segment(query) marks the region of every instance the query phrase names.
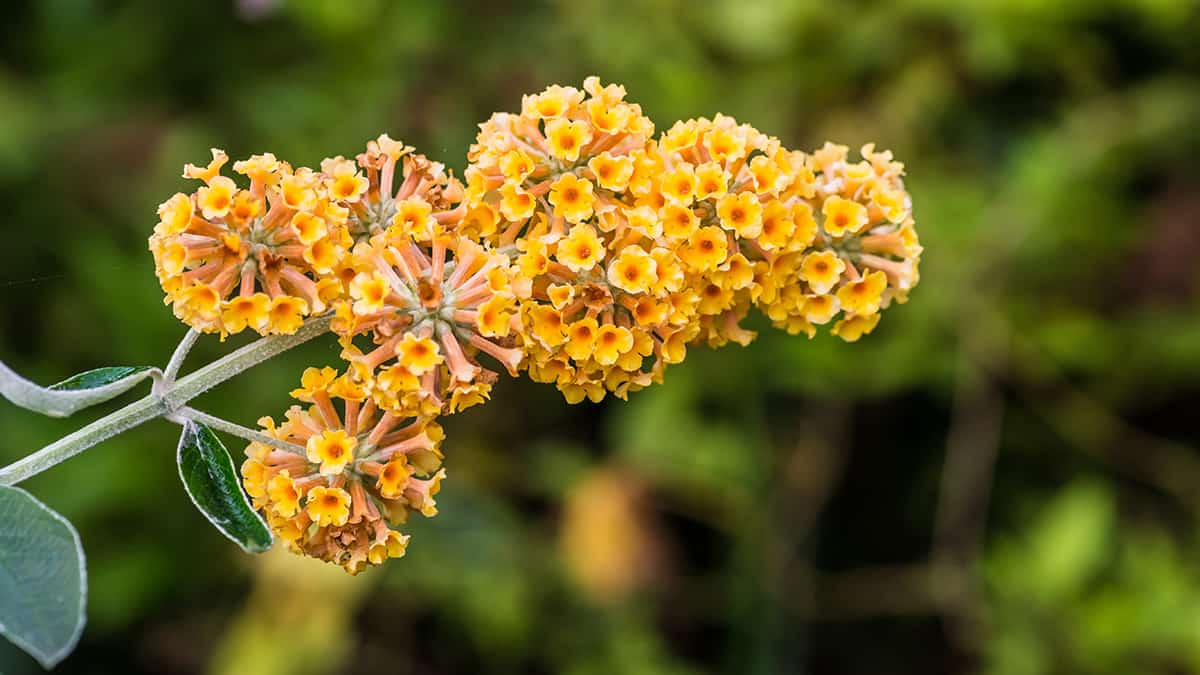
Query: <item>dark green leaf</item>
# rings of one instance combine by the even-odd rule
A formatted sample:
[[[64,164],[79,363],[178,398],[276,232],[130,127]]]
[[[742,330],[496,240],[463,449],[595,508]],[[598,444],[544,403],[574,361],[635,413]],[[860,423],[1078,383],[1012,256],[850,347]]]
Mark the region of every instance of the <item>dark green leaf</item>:
[[[178,448],[178,468],[185,488],[197,507],[217,529],[248,552],[259,553],[268,550],[272,544],[272,535],[263,519],[254,511],[242,490],[232,459],[224,446],[212,430],[204,424],[186,421]]]
[[[47,669],[62,661],[74,648],[85,624],[86,586],[86,564],[78,534],[70,522],[44,505],[22,489],[4,486],[0,488],[0,633],[34,657]]]
[[[71,377],[47,388],[58,391],[70,391],[96,388],[113,383],[135,374],[152,370],[152,368],[147,366],[132,367],[123,366],[119,367],[106,367],[90,370]]]

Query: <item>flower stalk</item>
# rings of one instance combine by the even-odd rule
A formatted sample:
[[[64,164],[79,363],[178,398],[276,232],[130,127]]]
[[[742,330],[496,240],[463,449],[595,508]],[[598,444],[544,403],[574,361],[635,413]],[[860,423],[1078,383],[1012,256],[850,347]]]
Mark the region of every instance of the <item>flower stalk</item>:
[[[277,449],[296,454],[305,454],[305,448],[299,445],[280,440],[263,433],[195,409],[186,406],[170,416],[173,421],[183,422],[189,420],[203,424],[212,428],[241,438],[248,441],[260,443]]]

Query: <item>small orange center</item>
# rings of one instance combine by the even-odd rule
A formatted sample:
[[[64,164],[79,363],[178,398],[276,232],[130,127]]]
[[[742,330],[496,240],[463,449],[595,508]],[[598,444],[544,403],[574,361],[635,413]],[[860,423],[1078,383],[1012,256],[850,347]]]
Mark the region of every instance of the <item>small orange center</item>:
[[[418,296],[424,305],[428,305],[437,301],[438,297],[438,290],[431,284],[426,281],[421,281],[418,286]]]

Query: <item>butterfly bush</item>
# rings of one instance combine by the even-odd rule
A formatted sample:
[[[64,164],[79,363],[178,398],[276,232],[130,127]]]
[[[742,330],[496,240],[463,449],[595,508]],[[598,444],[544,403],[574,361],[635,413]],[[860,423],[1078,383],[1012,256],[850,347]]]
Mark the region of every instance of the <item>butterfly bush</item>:
[[[789,149],[780,140],[725,115],[680,121],[660,132],[622,87],[589,76],[580,88],[555,85],[522,98],[520,112],[499,112],[481,124],[462,177],[384,134],[353,159],[329,157],[317,169],[296,167],[265,153],[232,164],[247,187],[220,173],[229,158],[218,149],[205,167],[187,165],[184,176],[202,183],[192,194],[176,193],[161,205],[150,245],[166,300],[181,320],[198,331],[226,336],[249,329],[264,335],[295,333],[308,317],[328,317],[342,348],[343,367],[305,369],[284,421],[261,418],[262,433],[280,443],[250,442],[240,473],[252,504],[292,551],[340,565],[351,574],[405,553],[409,538],[398,529],[414,511],[432,517],[443,477],[440,418],[486,402],[501,373],[554,385],[569,403],[619,397],[663,381],[667,366],[683,361],[690,348],[749,344],[757,335],[741,325],[752,308],[762,312],[775,327],[812,338],[821,326],[850,343],[875,330],[883,309],[906,300],[917,279],[921,250],[900,162],[867,144],[853,162],[846,147],[829,143],[811,153]]]

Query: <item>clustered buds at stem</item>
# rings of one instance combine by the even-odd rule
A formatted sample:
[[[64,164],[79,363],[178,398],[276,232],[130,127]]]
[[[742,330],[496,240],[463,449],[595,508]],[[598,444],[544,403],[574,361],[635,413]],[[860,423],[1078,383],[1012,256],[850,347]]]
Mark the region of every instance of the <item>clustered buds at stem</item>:
[[[866,144],[857,163],[849,161],[846,147],[828,143],[812,153],[787,149],[779,140],[725,115],[677,122],[661,134],[621,87],[588,77],[581,88],[556,86],[523,98],[520,113],[497,113],[481,125],[461,182],[446,168],[383,134],[352,160],[339,156],[323,160],[318,171],[257,154],[232,166],[251,183],[244,189],[219,173],[228,158],[217,149],[207,167],[187,166],[183,175],[205,183],[193,194],[178,193],[162,204],[150,244],[160,282],[178,317],[198,331],[231,334],[249,328],[263,334],[295,332],[306,315],[332,314],[331,329],[341,338],[345,371],[309,368],[294,395],[312,408],[293,407],[280,427],[263,418],[268,435],[307,448],[304,454],[251,443],[243,470],[247,492],[292,550],[339,564],[351,572],[402,554],[408,538],[392,530],[412,509],[433,516],[433,496],[441,479],[440,429],[433,420],[487,401],[500,370],[557,386],[568,402],[620,397],[663,380],[666,366],[683,361],[690,346],[748,345],[757,335],[740,324],[753,306],[788,333],[814,335],[822,324],[849,343],[872,331],[889,303],[903,303],[917,282],[921,250],[900,162]]]

